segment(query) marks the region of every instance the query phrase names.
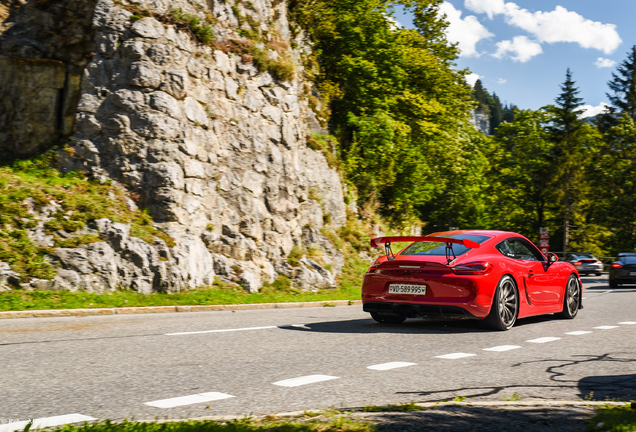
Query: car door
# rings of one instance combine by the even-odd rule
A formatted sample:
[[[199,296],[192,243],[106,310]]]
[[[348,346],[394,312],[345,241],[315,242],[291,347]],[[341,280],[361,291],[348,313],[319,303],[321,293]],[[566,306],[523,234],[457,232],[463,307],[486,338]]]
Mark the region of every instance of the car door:
[[[526,240],[521,238],[511,238],[507,240],[511,250],[514,252],[515,259],[520,261],[525,270],[523,276],[523,283],[528,295],[531,305],[539,307],[557,304],[560,305],[562,296],[558,271],[546,262],[543,256],[536,247]]]

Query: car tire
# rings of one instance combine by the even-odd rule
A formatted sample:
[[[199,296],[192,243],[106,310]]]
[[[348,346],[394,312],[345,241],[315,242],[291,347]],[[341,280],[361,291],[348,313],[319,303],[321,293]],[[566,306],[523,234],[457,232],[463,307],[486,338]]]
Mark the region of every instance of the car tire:
[[[596,276],[600,276],[603,274],[600,272],[595,273]]]
[[[399,324],[403,323],[406,319],[406,317],[401,315],[394,315],[384,314],[376,312],[370,312],[371,316],[375,321],[379,323],[392,324]]]
[[[564,293],[563,308],[562,312],[555,314],[557,317],[565,319],[573,319],[577,315],[581,302],[581,290],[578,282],[576,276],[572,275],[568,279]]]
[[[483,324],[488,328],[493,330],[502,331],[509,330],[515,324],[519,310],[519,293],[514,279],[510,276],[506,275],[499,281],[492,303],[489,315],[484,319]]]
[[[615,280],[611,279],[609,281],[609,286],[612,288],[616,288],[618,287],[618,283]]]

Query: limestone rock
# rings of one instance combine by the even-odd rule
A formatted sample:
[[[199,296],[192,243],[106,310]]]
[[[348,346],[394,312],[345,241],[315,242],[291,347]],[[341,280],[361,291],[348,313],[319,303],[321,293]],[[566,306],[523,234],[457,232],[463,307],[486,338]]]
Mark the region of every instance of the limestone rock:
[[[131,21],[131,13],[111,0],[48,0],[47,7],[76,7],[68,13],[88,12],[75,18],[87,26],[71,23],[78,35],[77,45],[59,40],[61,46],[81,46],[83,51],[56,58],[52,43],[35,38],[38,52],[18,60],[19,38],[0,36],[0,70],[0,123],[10,117],[9,133],[0,130],[0,150],[12,145],[11,152],[32,152],[63,123],[69,130],[69,150],[59,152],[60,168],[84,171],[96,179],[118,181],[138,197],[134,200],[150,212],[156,222],[174,238],[176,245],[169,247],[159,239],[147,243],[131,235],[129,226],[106,220],[96,220],[94,230],[103,241],[72,249],[58,247],[51,259],[60,271],[53,281],[26,283],[27,289],[60,289],[108,291],[127,286],[141,292],[170,292],[212,284],[215,277],[253,292],[282,274],[291,279],[294,286],[307,291],[333,287],[342,266],[342,255],[320,231],[326,224],[337,230],[347,219],[339,173],[330,167],[324,155],[307,147],[308,119],[312,119],[302,74],[284,83],[237,53],[222,51],[200,43],[187,30],[170,25],[165,26],[155,18],[172,8],[203,17],[203,6],[219,20],[212,25],[217,41],[235,38],[238,22],[228,2],[213,0],[196,7],[185,0],[143,2],[143,7],[155,15]],[[265,31],[269,25],[289,39],[286,3],[273,0],[253,0],[254,9],[244,9]],[[293,247],[321,249],[320,260],[304,258],[297,267],[290,266],[285,260]],[[302,47],[288,52],[301,69]],[[51,241],[35,229],[32,235],[41,244]]]
[[[165,28],[160,22],[155,19],[151,17],[145,17],[135,22],[132,26],[131,30],[138,35],[146,38],[150,38],[155,39],[159,38],[165,34]]]

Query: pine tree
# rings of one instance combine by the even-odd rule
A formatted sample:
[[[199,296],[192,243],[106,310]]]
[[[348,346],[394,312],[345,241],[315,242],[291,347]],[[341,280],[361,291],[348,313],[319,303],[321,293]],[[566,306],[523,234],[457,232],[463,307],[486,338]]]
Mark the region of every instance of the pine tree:
[[[555,100],[556,105],[549,107],[554,117],[550,129],[555,144],[554,160],[557,171],[555,179],[560,188],[563,210],[563,227],[564,231],[563,244],[563,253],[567,252],[570,239],[571,222],[578,198],[583,163],[582,159],[583,151],[581,143],[582,135],[586,121],[581,119],[583,99],[578,97],[579,91],[572,78],[572,73],[568,67],[566,74],[566,80],[560,87],[562,92]]]
[[[517,109],[516,105],[510,104],[511,105],[505,104],[502,110],[502,121],[510,123],[514,122],[515,118],[515,109]]]
[[[477,110],[489,115],[490,113],[489,106],[489,102],[490,96],[483,86],[481,80],[478,79],[475,83],[473,92],[474,98],[478,105]]]
[[[612,80],[608,82],[608,86],[614,94],[606,94],[612,104],[620,113],[624,113],[630,116],[632,120],[636,120],[636,46],[633,46],[628,54],[627,59],[622,62],[617,68],[617,73],[612,72]]]
[[[499,97],[494,93],[493,94],[489,105],[490,111],[490,134],[493,136],[494,132],[501,123],[503,118],[502,107]]]

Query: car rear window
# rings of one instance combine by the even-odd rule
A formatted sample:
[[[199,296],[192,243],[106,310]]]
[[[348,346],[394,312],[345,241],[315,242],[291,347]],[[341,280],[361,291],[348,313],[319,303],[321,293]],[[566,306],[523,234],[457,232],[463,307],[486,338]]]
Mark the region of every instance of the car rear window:
[[[620,259],[626,264],[636,264],[636,256],[625,256]]]
[[[430,242],[415,242],[405,249],[400,255],[436,255],[445,256],[446,252],[446,243]],[[461,240],[468,239],[480,244],[489,239],[490,237],[486,236],[474,235],[452,234],[450,235],[436,236],[434,237],[459,239]],[[456,256],[459,256],[471,249],[459,244],[453,244],[453,250]]]

